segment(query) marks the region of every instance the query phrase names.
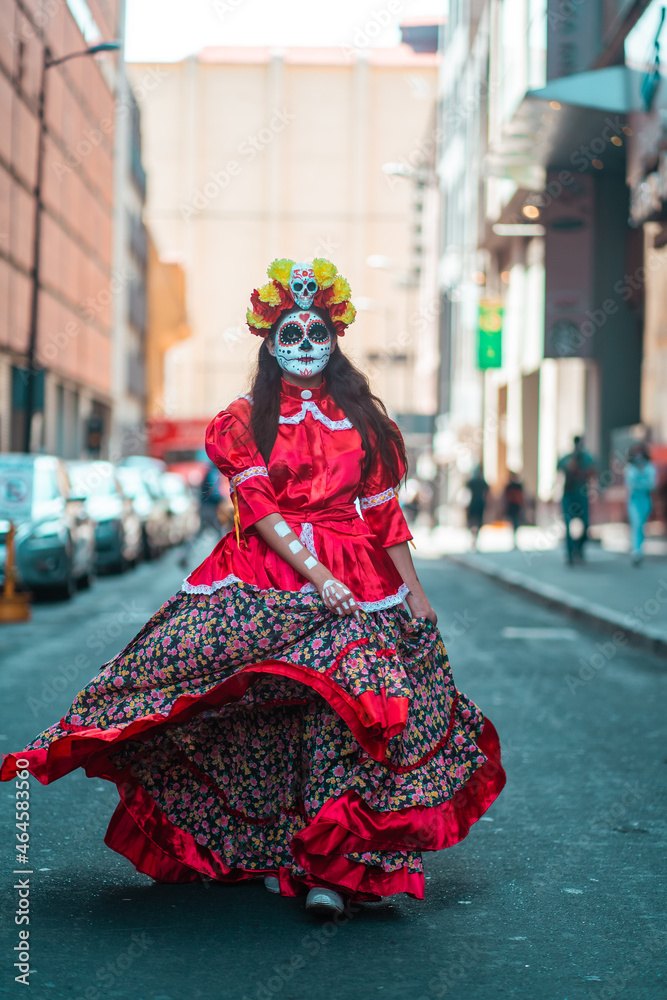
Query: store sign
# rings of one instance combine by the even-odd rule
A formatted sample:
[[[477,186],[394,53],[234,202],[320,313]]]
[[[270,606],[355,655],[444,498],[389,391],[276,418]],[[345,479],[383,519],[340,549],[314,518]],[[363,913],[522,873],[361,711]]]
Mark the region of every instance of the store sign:
[[[600,26],[600,4],[585,2],[581,0],[547,0],[547,37],[546,58],[547,80],[553,80],[591,69],[601,45]]]
[[[479,303],[478,338],[478,367],[482,370],[502,367],[502,335],[503,305],[501,299],[482,299]]]

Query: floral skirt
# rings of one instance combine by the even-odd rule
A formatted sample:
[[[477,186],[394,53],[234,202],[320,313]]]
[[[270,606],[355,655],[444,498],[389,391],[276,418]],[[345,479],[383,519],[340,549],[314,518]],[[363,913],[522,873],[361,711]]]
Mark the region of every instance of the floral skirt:
[[[66,716],[32,741],[24,751],[4,757],[0,777],[9,781],[25,758],[30,772],[45,785],[76,768],[116,783],[120,798],[105,837],[106,844],[129,858],[138,870],[161,882],[201,881],[203,877],[231,881],[277,874],[283,894],[298,895],[313,885],[328,885],[358,900],[376,900],[401,891],[423,899],[424,884],[421,851],[443,849],[460,841],[498,795],[505,782],[496,730],[475,704],[456,690],[441,635],[426,618],[411,619],[403,606],[341,618],[327,611],[317,594],[255,590],[240,583],[207,595],[179,593],[166,602],[137,635],[78,695]]]

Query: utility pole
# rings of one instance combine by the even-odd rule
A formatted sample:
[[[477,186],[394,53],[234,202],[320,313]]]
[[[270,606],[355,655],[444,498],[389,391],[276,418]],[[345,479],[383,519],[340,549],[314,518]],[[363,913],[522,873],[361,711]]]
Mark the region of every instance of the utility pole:
[[[35,409],[36,372],[35,367],[37,359],[41,248],[41,226],[43,207],[42,195],[46,123],[46,96],[47,70],[73,58],[108,51],[114,51],[120,48],[120,41],[98,43],[82,51],[75,52],[53,60],[50,51],[46,44],[44,47],[38,103],[38,123],[39,127],[35,192],[35,223],[34,227],[32,284],[26,382],[26,401],[24,439],[24,450],[27,454],[31,451],[32,437],[32,426]]]

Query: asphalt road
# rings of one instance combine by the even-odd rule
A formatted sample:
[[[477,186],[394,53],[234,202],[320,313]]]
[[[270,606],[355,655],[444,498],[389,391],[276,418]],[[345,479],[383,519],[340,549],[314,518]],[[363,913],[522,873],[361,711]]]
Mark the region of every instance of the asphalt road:
[[[138,1000],[282,1000],[456,997],[460,1000],[612,1000],[659,1000],[667,995],[664,958],[667,930],[663,875],[665,866],[665,763],[664,691],[667,663],[636,650],[610,645],[610,640],[447,562],[422,562],[420,576],[438,612],[459,688],[472,697],[495,723],[501,737],[508,782],[500,797],[460,845],[426,857],[427,895],[424,903],[402,897],[361,907],[338,925],[318,923],[305,914],[302,900],[270,896],[261,884],[158,886],[103,844],[103,836],[118,797],[114,786],[76,772],[45,788],[31,779],[31,820],[30,987],[15,983],[13,964],[19,928],[12,922],[18,898],[14,874],[13,781],[0,786],[3,904],[0,996]],[[2,707],[0,751],[16,751],[65,712],[79,688],[136,633],[149,614],[180,585],[181,574],[172,555],[122,577],[106,577],[70,603],[40,603],[30,626],[3,626],[0,635],[0,696]]]

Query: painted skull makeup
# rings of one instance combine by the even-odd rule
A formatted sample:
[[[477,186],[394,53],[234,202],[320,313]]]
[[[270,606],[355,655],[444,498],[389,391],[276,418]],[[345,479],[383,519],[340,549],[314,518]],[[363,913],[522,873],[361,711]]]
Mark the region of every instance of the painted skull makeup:
[[[299,308],[308,309],[311,307],[318,288],[313,268],[307,264],[303,263],[295,263],[291,269],[289,283],[289,287],[295,303]]]
[[[330,358],[332,345],[330,332],[320,317],[311,310],[302,312],[289,314],[284,317],[277,329],[274,343],[276,360],[282,369],[296,375],[307,377],[321,372],[326,366]]]

